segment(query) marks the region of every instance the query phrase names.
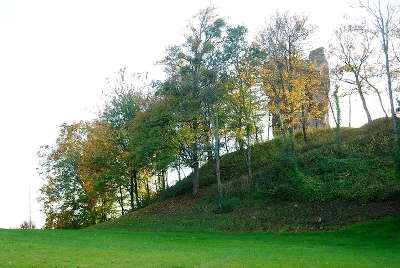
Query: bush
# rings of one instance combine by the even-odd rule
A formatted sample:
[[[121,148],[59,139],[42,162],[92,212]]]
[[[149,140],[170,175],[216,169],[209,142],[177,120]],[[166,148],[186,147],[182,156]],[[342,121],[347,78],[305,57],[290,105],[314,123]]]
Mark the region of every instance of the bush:
[[[301,194],[301,189],[305,179],[304,174],[299,170],[296,159],[285,147],[284,150],[279,153],[275,161],[262,170],[262,171],[259,175],[255,177],[256,187],[258,196],[262,198],[272,199],[289,200],[298,199]]]
[[[214,213],[219,214],[228,213],[232,211],[233,211],[234,207],[239,203],[239,199],[235,197],[231,197],[233,198],[227,198],[219,199],[221,198],[216,198],[216,205],[217,207],[218,208],[214,209]]]
[[[36,229],[36,226],[34,222],[30,221],[23,221],[20,225],[20,229]]]

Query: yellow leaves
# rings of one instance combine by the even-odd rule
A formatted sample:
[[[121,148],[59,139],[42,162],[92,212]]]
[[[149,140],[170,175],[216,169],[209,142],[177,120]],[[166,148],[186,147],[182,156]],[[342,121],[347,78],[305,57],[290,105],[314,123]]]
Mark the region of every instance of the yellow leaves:
[[[315,97],[321,92],[322,82],[324,78],[322,74],[315,69],[316,68],[305,60],[296,58],[291,61],[290,66],[277,69],[277,64],[283,63],[272,62],[260,68],[259,72],[262,76],[263,83],[262,88],[268,99],[268,108],[271,113],[276,116],[280,116],[285,126],[290,127],[294,127],[300,123],[302,113],[307,107],[307,115],[314,118],[325,114],[325,109],[320,110],[322,105],[317,105],[316,102],[324,102],[324,99],[319,100]]]

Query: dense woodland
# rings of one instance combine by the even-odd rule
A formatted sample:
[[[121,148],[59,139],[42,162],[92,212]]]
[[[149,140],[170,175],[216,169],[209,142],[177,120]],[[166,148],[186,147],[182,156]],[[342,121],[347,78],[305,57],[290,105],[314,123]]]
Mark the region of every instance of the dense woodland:
[[[376,2],[359,2],[360,14],[366,15],[356,23],[347,18],[334,33],[334,41],[328,51],[331,70],[323,70],[309,59],[308,54],[316,26],[311,24],[306,16],[287,12],[275,14],[254,38],[247,37],[247,28],[242,25],[231,25],[210,7],[198,12],[187,26],[183,43],[168,47],[159,63],[165,67],[165,79],[161,81],[148,81],[146,74],[131,73],[125,68],[119,69],[115,78],[110,80],[106,101],[97,119],[62,125],[55,145],[42,147],[39,153],[41,174],[45,182],[41,190],[41,199],[46,217],[45,228],[80,228],[123,215],[175,194],[180,194],[188,184],[194,197],[199,193],[203,177],[202,171],[212,168],[212,179],[216,186],[217,204],[221,212],[228,206],[224,185],[229,157],[236,156],[233,166],[243,166],[245,172],[234,176],[246,177],[247,193],[271,194],[264,189],[280,188],[271,197],[278,198],[324,200],[325,197],[291,194],[281,189],[295,189],[298,185],[307,183],[307,171],[302,169],[298,156],[307,145],[312,146],[320,133],[329,133],[329,150],[335,151],[340,159],[350,157],[344,146],[340,146],[347,132],[342,130],[340,108],[344,99],[356,94],[361,100],[362,108],[369,123],[373,121],[366,95],[380,103],[391,125],[385,149],[379,152],[392,159],[385,163],[384,171],[388,170],[387,162],[394,168],[399,159],[397,121],[395,114],[394,93],[398,86],[399,47],[400,37],[398,6]],[[395,172],[386,172],[383,176],[391,176],[389,184],[374,184],[374,195],[369,195],[364,198],[388,198],[387,191],[398,189],[391,179],[395,177]],[[261,172],[258,168],[269,163],[271,152],[262,146],[274,149],[276,166],[263,171],[268,173],[268,181],[259,182]],[[336,130],[329,130],[327,122],[329,112]],[[262,145],[271,138],[276,146]],[[387,99],[391,107],[384,107]],[[386,194],[375,194],[384,190]],[[361,167],[358,174],[364,174]]]

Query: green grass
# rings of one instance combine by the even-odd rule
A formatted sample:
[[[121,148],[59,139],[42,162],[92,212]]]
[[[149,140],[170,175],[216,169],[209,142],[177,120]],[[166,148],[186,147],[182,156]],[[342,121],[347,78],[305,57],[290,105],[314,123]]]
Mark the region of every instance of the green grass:
[[[314,233],[188,233],[146,232],[116,232],[100,230],[0,230],[0,267],[400,267],[400,219],[393,218],[351,227],[341,231]]]

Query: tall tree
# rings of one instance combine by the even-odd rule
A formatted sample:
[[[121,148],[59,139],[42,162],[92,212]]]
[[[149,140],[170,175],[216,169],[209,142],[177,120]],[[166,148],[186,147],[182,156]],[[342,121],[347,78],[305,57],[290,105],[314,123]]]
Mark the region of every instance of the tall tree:
[[[145,170],[154,175],[164,175],[169,168],[179,156],[179,151],[184,140],[179,140],[185,137],[177,132],[178,128],[174,115],[168,102],[164,100],[158,100],[150,105],[147,110],[137,115],[131,125],[129,131],[130,141],[129,145],[130,156],[137,165],[140,170]],[[164,182],[165,177],[162,177],[161,184],[157,186],[161,189],[165,191]]]
[[[164,85],[162,92],[163,96],[168,96],[172,103],[176,104],[176,111],[179,115],[181,128],[190,133],[191,138],[187,140],[185,148],[186,162],[193,170],[193,195],[197,195],[199,188],[199,170],[203,152],[209,148],[210,142],[210,131],[211,122],[209,116],[211,110],[207,99],[210,85],[215,81],[215,74],[212,69],[213,57],[216,48],[221,39],[221,32],[225,25],[224,20],[216,16],[214,8],[210,7],[199,12],[193,19],[188,28],[186,40],[182,45],[171,47],[167,50],[167,55],[162,62],[166,67],[168,78]]]
[[[311,118],[315,118],[322,117],[326,112],[326,104],[327,98],[315,98],[321,87],[322,80],[317,71],[305,58],[303,53],[305,44],[310,38],[315,26],[308,24],[307,16],[293,15],[286,13],[277,13],[270,21],[265,28],[258,36],[255,45],[256,50],[258,51],[259,71],[260,81],[263,89],[268,99],[268,109],[272,115],[272,121],[274,134],[282,134],[289,138],[289,142],[291,146],[291,151],[294,152],[294,130],[301,125],[301,122],[306,115]]]
[[[399,7],[397,2],[388,0],[386,1],[377,0],[372,2],[372,1],[359,1],[359,7],[366,11],[370,17],[370,22],[372,23],[374,31],[380,42],[382,54],[384,58],[384,65],[386,77],[386,82],[390,103],[392,119],[392,123],[394,134],[394,139],[396,147],[398,147],[400,143],[398,129],[398,125],[394,102],[393,91],[393,79],[394,65],[393,58],[395,57],[394,48],[394,39],[399,20]]]
[[[54,147],[44,146],[39,154],[40,160],[40,173],[46,181],[40,190],[42,195],[40,199],[43,203],[43,211],[46,216],[45,228],[78,228],[90,225],[96,223],[96,196],[92,194],[94,189],[92,181],[85,181],[81,174],[80,166],[82,159],[82,154],[84,142],[87,136],[87,124],[83,122],[72,124],[63,124],[60,129],[60,133],[58,138]]]
[[[139,74],[127,75],[126,68],[122,68],[118,72],[114,82],[110,83],[111,91],[111,96],[106,102],[104,109],[99,117],[109,124],[113,129],[117,130],[121,133],[119,141],[119,145],[124,153],[125,157],[124,159],[126,168],[126,173],[124,177],[128,179],[130,201],[131,211],[140,205],[139,193],[138,170],[137,164],[133,162],[129,155],[129,138],[128,131],[130,123],[132,122],[138,113],[144,111],[147,105],[146,98],[144,94],[148,89],[146,83],[143,83],[143,78],[147,75]]]
[[[371,65],[371,58],[373,54],[372,41],[373,37],[367,28],[366,22],[359,24],[349,24],[341,26],[335,31],[335,38],[336,44],[331,46],[331,54],[340,62],[332,71],[338,78],[341,81],[351,85],[350,90],[355,89],[359,96],[362,102],[363,107],[369,123],[372,119],[367,104],[365,96],[368,86],[369,79],[371,75],[370,69]]]

